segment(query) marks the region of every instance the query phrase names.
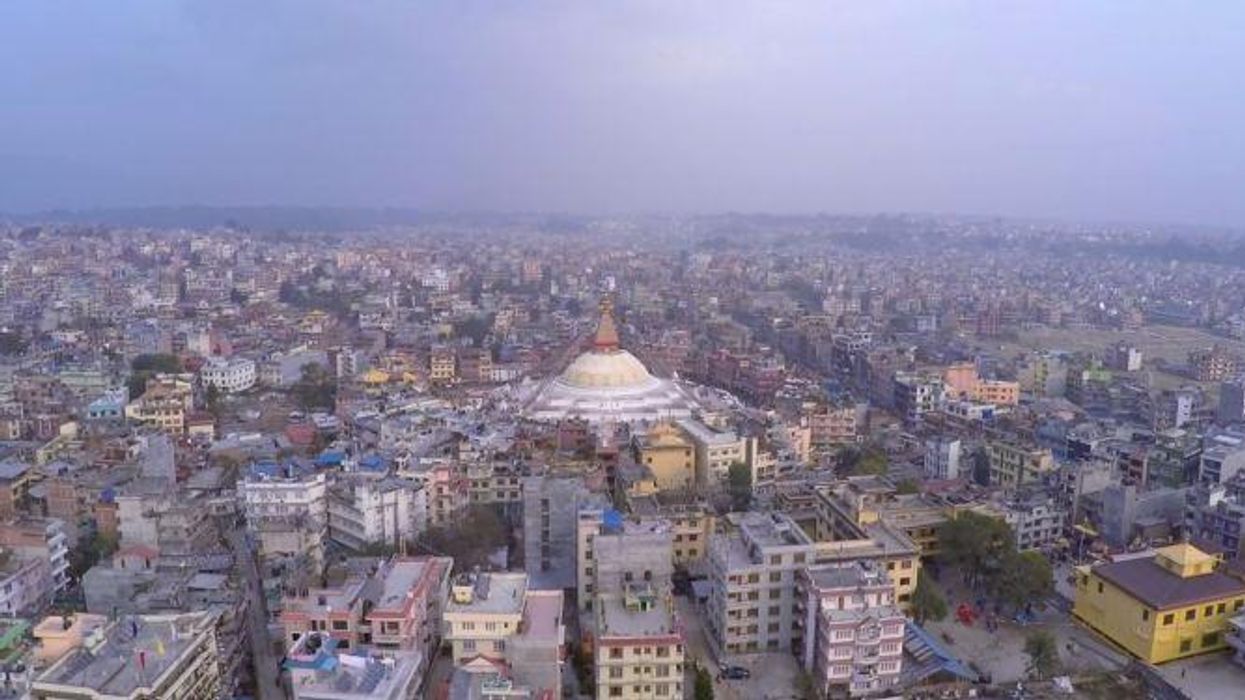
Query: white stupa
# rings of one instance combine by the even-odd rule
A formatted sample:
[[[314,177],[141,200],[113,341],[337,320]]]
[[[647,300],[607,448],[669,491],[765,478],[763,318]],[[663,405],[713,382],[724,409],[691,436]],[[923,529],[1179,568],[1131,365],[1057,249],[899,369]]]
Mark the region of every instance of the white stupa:
[[[594,424],[623,422],[632,423],[689,417],[696,407],[696,401],[687,390],[676,381],[653,376],[635,356],[621,348],[617,330],[609,303],[603,301],[599,324],[590,349],[576,357],[559,376],[545,382],[535,389],[523,412],[531,419],[554,421],[578,416]]]

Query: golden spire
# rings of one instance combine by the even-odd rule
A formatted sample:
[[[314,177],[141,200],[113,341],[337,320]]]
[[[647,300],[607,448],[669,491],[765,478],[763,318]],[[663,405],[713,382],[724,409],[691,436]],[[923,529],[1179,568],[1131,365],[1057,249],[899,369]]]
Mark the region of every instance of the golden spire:
[[[616,326],[613,317],[613,305],[609,297],[604,297],[599,304],[601,315],[596,333],[593,340],[593,348],[598,351],[616,351],[621,347]]]

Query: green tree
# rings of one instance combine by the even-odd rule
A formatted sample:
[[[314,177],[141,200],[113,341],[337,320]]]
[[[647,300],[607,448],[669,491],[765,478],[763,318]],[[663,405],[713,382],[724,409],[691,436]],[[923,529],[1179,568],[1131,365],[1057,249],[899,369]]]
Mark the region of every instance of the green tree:
[[[219,387],[214,384],[209,384],[205,391],[205,406],[208,412],[212,414],[215,419],[219,421],[223,412],[222,396]]]
[[[1059,661],[1056,640],[1050,632],[1045,630],[1035,630],[1026,637],[1024,651],[1029,658],[1028,671],[1040,680],[1049,677],[1056,671]]]
[[[991,580],[1003,567],[1005,558],[1014,550],[1014,540],[1011,528],[1000,519],[969,511],[944,523],[939,529],[939,542],[942,549],[941,558],[945,563],[960,568],[966,583],[975,586]]]
[[[920,484],[914,478],[904,478],[896,486],[897,493],[902,494],[917,494],[920,490]]]
[[[970,457],[970,463],[972,470],[972,477],[974,482],[982,486],[988,486],[990,479],[990,466],[988,454],[984,448],[979,446],[974,451]]]
[[[131,361],[131,369],[135,372],[145,372],[174,374],[182,371],[182,365],[180,359],[176,355],[164,353],[140,354]]]
[[[326,368],[317,363],[308,363],[302,367],[300,379],[291,388],[291,394],[300,407],[306,411],[317,409],[331,409],[335,406],[337,387],[336,379]]]
[[[1034,551],[1017,552],[1013,549],[1003,555],[1003,562],[996,577],[990,582],[993,594],[1002,601],[1018,609],[1033,601],[1044,601],[1054,593],[1054,577],[1053,570],[1048,560],[1041,553]]]
[[[736,510],[745,510],[750,506],[752,495],[752,472],[750,467],[744,463],[736,461],[729,466],[728,475],[728,486],[732,501],[732,507]]]
[[[708,671],[703,667],[697,666],[694,688],[694,696],[695,700],[713,700],[714,696],[713,680]]]
[[[918,581],[911,600],[911,606],[914,618],[918,624],[923,624],[928,620],[939,621],[945,618],[948,612],[947,602],[936,584],[931,579],[929,575],[923,573],[918,575]]]
[[[876,448],[870,448],[864,453],[856,467],[856,473],[866,475],[883,475],[887,473],[889,462],[887,455],[883,450]]]
[[[493,553],[509,544],[509,529],[495,508],[483,505],[469,507],[457,523],[443,527],[429,529],[419,540],[418,544],[433,554],[454,557],[454,571],[468,571],[477,566],[484,567]]]

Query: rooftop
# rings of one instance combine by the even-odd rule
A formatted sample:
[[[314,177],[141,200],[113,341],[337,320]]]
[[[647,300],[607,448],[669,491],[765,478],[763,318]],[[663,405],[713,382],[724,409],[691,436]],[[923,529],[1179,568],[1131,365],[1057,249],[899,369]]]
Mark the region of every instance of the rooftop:
[[[174,667],[180,658],[195,642],[198,636],[209,631],[213,624],[212,615],[201,612],[177,615],[129,617],[97,631],[85,641],[85,645],[68,653],[36,679],[35,689],[42,685],[64,685],[88,689],[108,696],[130,696],[140,691],[150,696],[160,677]]]
[[[1151,607],[1157,609],[1181,607],[1229,597],[1245,595],[1245,582],[1219,571],[1194,576],[1182,577],[1157,564],[1152,557],[1141,557],[1102,564],[1093,568],[1093,573]]]
[[[488,614],[519,614],[523,612],[527,590],[528,578],[525,573],[516,572],[494,573],[466,574],[454,583],[455,588],[468,585],[472,587],[472,596],[470,602],[458,602],[453,595],[445,608],[447,614],[483,613]]]
[[[650,587],[639,586],[630,588],[623,593],[601,594],[598,598],[598,634],[603,640],[612,637],[645,637],[664,636],[677,633],[676,620],[669,597],[659,593]]]

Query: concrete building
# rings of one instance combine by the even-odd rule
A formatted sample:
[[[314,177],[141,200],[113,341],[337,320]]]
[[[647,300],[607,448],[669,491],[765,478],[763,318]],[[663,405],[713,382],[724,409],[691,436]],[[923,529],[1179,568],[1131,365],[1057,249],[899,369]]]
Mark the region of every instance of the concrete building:
[[[51,583],[50,593],[57,593],[65,589],[69,584],[68,544],[62,521],[54,518],[45,518],[28,516],[16,520],[0,523],[0,546],[22,558],[30,558],[42,560],[47,563],[47,570]]]
[[[1205,448],[1202,453],[1198,473],[1198,480],[1203,483],[1220,484],[1232,480],[1245,466],[1245,446],[1239,444],[1213,444]]]
[[[332,540],[354,551],[360,551],[374,545],[389,545],[397,549],[427,529],[427,506],[426,493],[420,481],[391,476],[377,476],[356,473],[347,475],[328,488],[328,532]]]
[[[609,505],[606,497],[588,491],[581,476],[538,475],[521,478],[523,505],[523,537],[525,569],[534,587],[546,589],[575,589],[577,584],[579,516],[581,509],[600,513]]]
[[[1228,620],[1245,606],[1245,582],[1220,570],[1220,560],[1191,545],[1184,543],[1124,557],[1100,565],[1078,567],[1076,574],[1076,593],[1073,615],[1144,662],[1156,664],[1190,656],[1227,649]]]
[[[1066,511],[1058,506],[1054,499],[1041,497],[1017,497],[1003,504],[1003,519],[1012,528],[1017,550],[1034,550],[1052,547],[1064,536],[1067,517]]]
[[[599,594],[593,617],[596,632],[594,654],[596,697],[629,699],[680,698],[684,696],[683,686],[685,649],[682,627],[677,618],[668,590],[645,580],[625,584],[620,590]]]
[[[669,586],[673,572],[673,531],[669,524],[662,520],[627,519],[616,510],[581,510],[577,535],[578,545],[578,599],[581,611],[591,610],[596,596],[602,593],[617,593],[628,583],[642,581]]]
[[[923,466],[925,475],[929,479],[952,480],[959,478],[962,445],[960,440],[946,437],[939,437],[926,441]]]
[[[287,653],[282,666],[289,676],[289,684],[294,700],[414,700],[418,697],[427,661],[416,652],[390,651],[381,652],[342,650],[335,639],[323,633],[311,633],[300,638]]]
[[[206,386],[213,386],[225,393],[239,393],[247,390],[255,386],[257,382],[257,373],[256,364],[253,360],[241,358],[211,358],[200,371],[200,380]]]
[[[255,528],[265,520],[289,520],[301,519],[318,522],[321,529],[328,528],[328,486],[326,474],[292,464],[258,463],[251,466],[248,476],[239,482],[238,489],[241,508],[249,527]]]
[[[801,665],[812,677],[816,688],[824,695],[856,697],[886,692],[898,687],[902,665],[906,618],[894,602],[894,588],[885,570],[866,561],[844,565],[809,568],[802,571],[799,578],[805,599],[803,627],[808,630],[800,656]]]
[[[148,381],[143,394],[125,406],[125,416],[129,420],[154,426],[167,433],[178,435],[184,433],[186,416],[193,408],[193,391],[190,382],[174,377],[160,375]]]
[[[1052,453],[1049,449],[1027,446],[1008,441],[995,440],[988,442],[987,449],[990,471],[990,483],[1010,487],[1037,481],[1053,471],[1055,467]]]
[[[893,379],[894,392],[893,401],[896,412],[901,416],[906,424],[913,425],[919,423],[924,415],[934,410],[941,404],[944,385],[941,378],[905,372],[896,372]]]
[[[1237,378],[1232,380],[1224,382],[1219,385],[1219,404],[1216,418],[1220,424],[1229,424],[1245,422],[1245,379]]]
[[[418,671],[422,676],[440,644],[442,615],[449,590],[449,578],[453,560],[443,557],[395,557],[377,564],[374,570],[350,575],[339,585],[328,588],[294,590],[284,597],[279,618],[287,644],[293,645],[310,633],[320,633],[334,640],[337,649],[346,650],[368,645],[383,650],[413,652],[420,658]]]
[[[649,470],[658,491],[689,490],[697,485],[698,448],[672,423],[663,422],[655,425],[645,433],[636,433],[632,439],[632,450],[635,461]]]
[[[1144,490],[1133,484],[1113,483],[1100,490],[1088,493],[1081,497],[1080,512],[1083,520],[1090,523],[1107,543],[1114,547],[1126,547],[1135,541],[1156,537],[1169,536],[1185,519],[1185,489],[1163,488]],[[1083,524],[1079,519],[1075,524]]]
[[[748,452],[747,441],[733,432],[715,430],[694,419],[683,419],[677,422],[694,446],[695,458],[696,482],[702,486],[711,486],[728,483],[729,467],[734,463],[746,464]]]
[[[172,615],[138,616],[112,623],[86,636],[82,644],[67,653],[37,677],[31,688],[31,696],[38,700],[145,700],[149,698],[176,698],[180,700],[219,700],[222,682],[218,663],[214,621],[209,613],[197,612]]]
[[[561,697],[561,674],[565,627],[561,619],[563,598],[562,591],[529,589],[527,575],[520,573],[471,573],[460,575],[453,585],[450,599],[444,611],[444,638],[451,648],[451,657],[457,666],[467,666],[480,659],[486,659],[506,669],[516,682],[537,693],[548,693],[547,698]]]

